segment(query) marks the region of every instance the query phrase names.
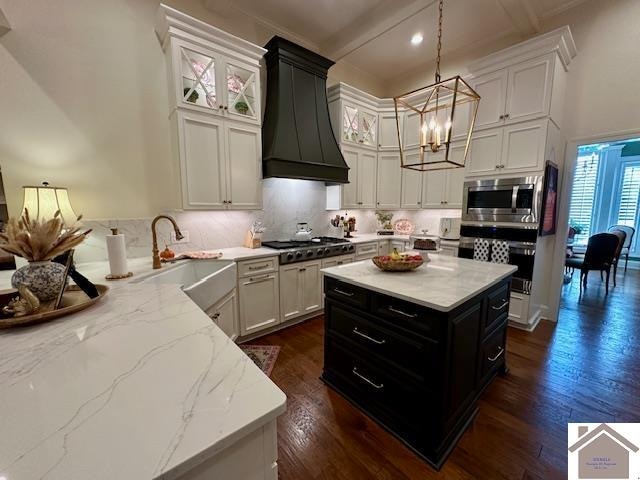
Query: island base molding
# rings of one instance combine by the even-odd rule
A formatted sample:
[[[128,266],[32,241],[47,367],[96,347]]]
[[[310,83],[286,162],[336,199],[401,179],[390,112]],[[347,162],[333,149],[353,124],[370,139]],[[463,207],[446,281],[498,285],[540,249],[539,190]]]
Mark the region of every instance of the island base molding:
[[[478,399],[497,374],[506,374],[506,337],[511,277],[502,280],[450,311],[439,311],[325,276],[325,362],[321,380],[398,438],[435,469],[440,469],[478,412]]]

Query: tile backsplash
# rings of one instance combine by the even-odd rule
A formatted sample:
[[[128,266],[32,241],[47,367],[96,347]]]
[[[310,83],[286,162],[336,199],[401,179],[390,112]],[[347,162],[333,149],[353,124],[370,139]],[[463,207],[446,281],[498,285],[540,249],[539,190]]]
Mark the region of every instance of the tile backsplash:
[[[189,232],[189,243],[170,245],[175,252],[194,250],[208,250],[242,245],[246,231],[255,220],[261,220],[266,228],[263,238],[267,240],[291,238],[298,222],[307,222],[315,235],[337,235],[336,229],[330,226],[329,220],[342,211],[326,211],[326,189],[324,183],[318,182],[274,178],[263,180],[263,211],[163,211],[175,218],[181,230]],[[76,250],[77,262],[107,260],[105,236],[115,227],[125,235],[128,258],[151,256],[151,218],[84,220],[84,224],[93,230],[88,240]],[[460,210],[420,210],[416,211],[394,211],[394,219],[407,218],[414,222],[417,230],[428,229],[430,233],[437,234],[440,217],[460,217]],[[373,233],[378,228],[374,210],[357,210],[347,212],[357,219],[357,231],[363,233]],[[160,249],[170,242],[171,224],[161,220],[158,224],[158,236]]]

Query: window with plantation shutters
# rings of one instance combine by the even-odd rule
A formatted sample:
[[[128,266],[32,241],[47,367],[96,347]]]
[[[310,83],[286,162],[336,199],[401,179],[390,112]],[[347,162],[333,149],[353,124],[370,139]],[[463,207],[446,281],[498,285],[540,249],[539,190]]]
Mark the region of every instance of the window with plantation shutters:
[[[575,244],[586,244],[591,233],[597,185],[600,160],[598,155],[591,154],[578,157],[573,183],[570,206],[569,217],[571,225],[579,225],[583,231],[575,236]]]
[[[638,217],[640,193],[640,162],[635,163],[628,163],[623,165],[621,178],[620,193],[620,200],[616,224],[625,225],[636,228],[638,221]],[[631,251],[635,250],[635,245],[631,245]]]

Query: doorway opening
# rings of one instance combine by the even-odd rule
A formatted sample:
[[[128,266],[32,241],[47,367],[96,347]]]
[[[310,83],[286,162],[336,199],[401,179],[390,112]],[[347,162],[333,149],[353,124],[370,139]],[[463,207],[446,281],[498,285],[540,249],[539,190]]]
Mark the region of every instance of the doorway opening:
[[[640,257],[640,243],[636,234],[640,225],[640,137],[617,141],[587,144],[578,146],[569,202],[566,262],[563,295],[571,295],[581,291],[579,271],[576,267],[584,257],[594,258],[593,254],[605,248],[600,240],[607,240],[598,234],[607,233],[618,235],[620,245],[614,259],[615,265],[611,270],[611,281],[609,287],[623,280],[628,270],[637,268],[637,262]],[[601,290],[606,294],[606,284],[602,286],[597,268],[588,278],[588,284],[593,286],[592,290]],[[606,270],[602,276],[606,280]],[[616,269],[618,274],[613,279]]]

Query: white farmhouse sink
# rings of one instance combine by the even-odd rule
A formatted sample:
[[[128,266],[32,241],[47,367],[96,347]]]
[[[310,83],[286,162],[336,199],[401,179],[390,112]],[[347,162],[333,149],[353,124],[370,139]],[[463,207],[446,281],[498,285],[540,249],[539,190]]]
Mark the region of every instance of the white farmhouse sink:
[[[204,311],[210,308],[235,287],[237,267],[234,261],[230,260],[189,260],[174,266],[164,267],[159,271],[137,280],[135,283],[178,284],[186,294]]]

